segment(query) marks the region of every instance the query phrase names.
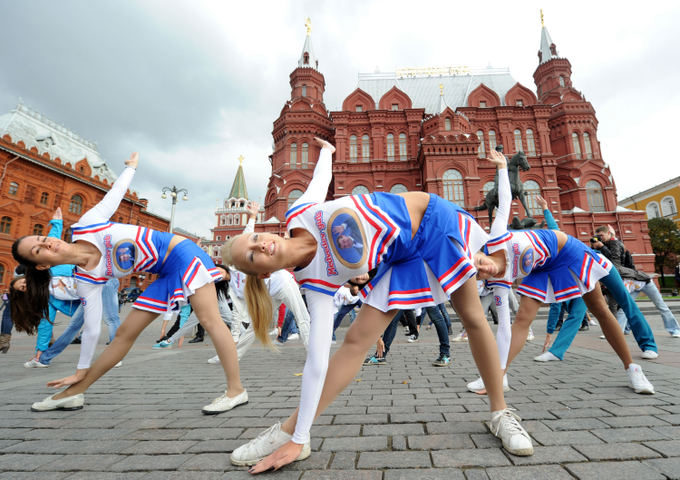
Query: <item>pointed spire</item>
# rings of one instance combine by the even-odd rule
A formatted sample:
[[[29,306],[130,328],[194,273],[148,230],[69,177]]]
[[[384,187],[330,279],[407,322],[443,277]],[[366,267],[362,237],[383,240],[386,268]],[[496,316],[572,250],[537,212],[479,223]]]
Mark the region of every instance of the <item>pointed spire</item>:
[[[538,53],[539,59],[539,64],[542,64],[559,57],[555,44],[554,44],[546,27],[545,27],[542,8],[540,11],[542,29],[541,30],[541,38],[540,49]]]
[[[442,113],[448,106],[444,98],[444,94],[443,89],[444,91],[444,86],[445,85],[441,84],[439,86],[440,92],[439,109],[439,113]]]
[[[311,68],[318,69],[318,60],[315,56],[313,51],[311,37],[311,19],[308,17],[305,22],[305,26],[307,32],[301,56],[298,62],[298,67],[303,68]]]
[[[241,154],[238,159],[239,161],[239,166],[228,198],[243,198],[248,199],[248,197],[244,174],[242,164],[244,158]]]

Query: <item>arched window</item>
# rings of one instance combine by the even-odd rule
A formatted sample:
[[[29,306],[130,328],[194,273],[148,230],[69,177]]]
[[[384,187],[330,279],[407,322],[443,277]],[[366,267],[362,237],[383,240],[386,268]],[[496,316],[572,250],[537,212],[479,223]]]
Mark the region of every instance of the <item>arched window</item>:
[[[290,168],[292,169],[296,168],[297,160],[297,145],[296,143],[292,143],[290,149]]]
[[[515,150],[516,152],[523,151],[522,140],[521,132],[519,129],[515,129],[514,132],[514,138]]]
[[[368,162],[370,159],[370,140],[369,135],[365,134],[362,137],[362,158],[364,162]]]
[[[476,134],[480,142],[480,144],[478,148],[478,157],[481,158],[485,158],[486,156],[485,149],[484,132],[481,130],[477,130]]]
[[[648,219],[656,218],[660,217],[660,212],[659,205],[655,202],[650,202],[646,207],[646,211]]]
[[[525,197],[527,205],[529,212],[531,216],[540,215],[543,213],[538,204],[536,200],[537,196],[541,194],[540,187],[538,183],[532,180],[528,180],[523,182],[523,186],[525,193]]]
[[[352,189],[351,195],[355,195],[368,194],[369,192],[368,188],[367,187],[362,185],[358,185]]]
[[[407,147],[406,134],[402,133],[400,134],[399,135],[399,150],[400,160],[403,161],[407,160]]]
[[[46,192],[42,192],[41,195],[40,200],[40,204],[45,205],[47,205],[49,197],[49,194]]]
[[[394,139],[394,135],[390,133],[390,134],[387,135],[387,160],[390,161],[394,161],[395,151]]]
[[[454,169],[448,169],[443,176],[443,182],[444,198],[461,206],[464,206],[464,198],[463,181],[461,173]]]
[[[306,85],[302,85],[301,91],[301,95],[302,97],[306,97],[307,95],[307,87]]]
[[[677,210],[674,198],[669,196],[665,196],[661,201],[661,213],[664,217],[676,215]]]
[[[69,205],[69,212],[72,213],[77,214],[81,214],[83,207],[83,200],[81,196],[77,194],[76,194],[71,197]]]
[[[531,129],[527,129],[526,131],[527,153],[529,156],[534,156],[536,155],[536,151],[533,130]]]
[[[309,53],[307,52],[306,51],[303,55],[303,63],[304,65],[308,65],[309,63]]]
[[[33,235],[42,235],[43,233],[43,225],[41,224],[35,224],[33,228]]]
[[[14,182],[10,182],[9,187],[9,191],[7,192],[11,195],[16,195],[19,187],[18,183]]]
[[[572,132],[572,140],[574,153],[576,157],[576,158],[581,158],[581,153],[579,137],[578,133],[574,132],[573,134]]]
[[[403,193],[408,191],[407,187],[402,184],[396,184],[391,187],[390,192],[391,193],[395,194],[399,193]]]
[[[12,218],[7,216],[3,216],[0,220],[0,233],[10,234],[12,222]]]
[[[592,146],[589,133],[585,132],[583,134],[583,139],[585,154],[587,159],[592,159],[593,157]]]
[[[67,242],[71,242],[72,240],[72,229],[73,228],[69,227],[65,229],[62,235],[62,239]],[[139,221],[137,221],[137,225],[139,225]]]
[[[5,265],[0,264],[0,284],[4,284]]]
[[[355,135],[351,135],[350,138],[349,149],[349,153],[350,161],[355,163],[357,161],[358,153],[357,136]]]
[[[587,198],[589,209],[593,212],[604,212],[605,210],[604,200],[601,186],[596,180],[591,180],[586,183],[586,188]]]
[[[496,134],[494,130],[490,130],[488,134],[489,138],[489,150],[491,151],[495,149],[497,145],[496,140]]]
[[[445,129],[446,131],[450,131],[452,129],[451,120],[449,117],[446,117],[445,120]]]
[[[302,144],[301,161],[301,168],[306,169],[304,168],[308,168],[308,146],[307,142]]]
[[[564,87],[565,85],[565,81],[563,76],[559,76],[559,83],[560,87]]]
[[[300,198],[303,192],[301,190],[295,189],[290,192],[287,199],[287,205],[288,209],[290,209],[294,202],[299,198]]]
[[[237,214],[234,214],[232,220],[232,224],[235,225],[239,225],[242,223],[240,222],[241,216]]]
[[[494,188],[495,184],[495,182],[493,181],[489,181],[484,184],[482,191],[484,195],[485,197],[486,195],[486,194]]]

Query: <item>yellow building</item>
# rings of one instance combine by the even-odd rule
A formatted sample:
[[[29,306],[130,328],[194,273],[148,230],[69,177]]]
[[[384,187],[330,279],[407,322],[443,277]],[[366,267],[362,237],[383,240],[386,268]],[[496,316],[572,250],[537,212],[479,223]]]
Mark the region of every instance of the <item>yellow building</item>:
[[[646,190],[621,200],[618,202],[620,206],[633,210],[644,210],[648,219],[661,217],[673,220],[680,228],[680,219],[677,206],[680,202],[680,176]]]

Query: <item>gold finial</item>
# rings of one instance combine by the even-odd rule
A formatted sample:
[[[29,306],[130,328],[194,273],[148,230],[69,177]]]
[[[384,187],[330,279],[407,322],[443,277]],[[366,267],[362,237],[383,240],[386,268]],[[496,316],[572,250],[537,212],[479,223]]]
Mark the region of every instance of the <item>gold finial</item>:
[[[311,22],[311,18],[307,17],[305,24],[307,35],[308,36],[312,35],[311,34],[312,26]]]
[[[444,85],[440,83],[439,86],[440,92],[440,96],[443,96],[443,93]]]
[[[544,27],[544,18],[543,11],[541,8],[540,10],[541,26]]]
[[[243,155],[241,155],[238,157],[239,163],[240,167],[241,166],[244,159]]]

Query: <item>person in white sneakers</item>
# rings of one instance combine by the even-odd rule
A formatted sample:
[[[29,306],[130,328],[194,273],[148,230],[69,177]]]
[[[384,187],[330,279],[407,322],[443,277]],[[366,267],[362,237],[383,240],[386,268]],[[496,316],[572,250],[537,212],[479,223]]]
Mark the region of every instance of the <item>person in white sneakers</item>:
[[[508,231],[507,226],[512,199],[505,157],[501,154],[497,164],[499,205],[490,232],[492,239],[484,246],[484,251],[475,254],[475,265],[478,271],[478,278],[486,279],[488,285],[493,287],[499,314],[497,341],[501,361],[500,368],[507,376],[507,369],[514,358],[522,349],[530,326],[542,304],[565,301],[581,296],[591,312],[596,316],[608,341],[621,360],[628,374],[631,386],[638,393],[654,393],[654,389],[638,365],[632,363],[632,358],[618,323],[610,311],[601,292],[598,281],[602,282],[616,298],[619,303],[631,302],[630,297],[623,289],[621,278],[610,262],[578,240],[558,230],[551,229]],[[507,292],[515,280],[522,280],[517,290],[521,297],[520,306],[511,328]],[[481,378],[467,387],[471,390],[481,387],[478,391],[483,391],[484,383]],[[632,301],[631,309],[637,308]]]
[[[468,332],[473,356],[489,390],[492,432],[501,438],[504,448],[515,455],[530,455],[534,452],[531,440],[507,406],[504,399],[498,353],[491,330],[481,309],[476,287],[473,255],[489,237],[467,212],[435,195],[422,192],[395,194],[380,192],[342,197],[329,202],[325,200],[332,174],[332,154],[335,150],[328,142],[317,139],[321,152],[307,190],[288,210],[286,217],[289,239],[266,233],[239,235],[227,241],[222,249],[223,264],[231,264],[249,275],[245,291],[256,334],[264,344],[270,342],[268,332],[271,319],[271,303],[262,280],[281,268],[293,268],[295,276],[306,291],[307,302],[312,320],[308,353],[302,377],[300,408],[282,424],[276,424],[257,438],[231,452],[231,462],[237,465],[255,465],[250,471],[257,474],[310,456],[310,429],[314,420],[352,380],[361,367],[367,350],[374,344],[399,309],[433,306],[451,299]],[[342,344],[329,361],[332,333],[333,294],[343,283],[369,271],[377,267],[377,273],[361,292],[364,303],[357,318],[348,330]],[[351,248],[344,249],[336,240],[336,225],[347,225],[356,237]]]
[[[27,295],[24,311],[28,313],[26,321],[37,325],[47,308],[50,266],[74,263],[78,295],[82,298],[85,317],[80,356],[75,375],[48,382],[48,386],[57,388],[68,386],[65,390],[32,405],[32,410],[39,411],[83,407],[84,393],[90,385],[121,361],[141,332],[162,313],[168,317],[190,299],[200,321],[211,336],[221,359],[227,382],[227,389],[220,405],[223,411],[248,402],[247,392],[241,383],[235,345],[220,317],[214,283],[222,277],[208,255],[192,241],[172,233],[155,231],[141,226],[114,223],[110,221],[127,191],[138,163],[138,154],[134,153],[126,162],[126,168],[100,202],[84,214],[72,228],[72,243],[37,235],[23,237],[13,242],[12,251],[15,260],[26,266],[27,293],[38,291],[38,295]],[[100,332],[102,313],[102,288],[111,277],[121,278],[132,272],[150,272],[159,276],[137,299],[130,313],[118,329],[115,337],[97,359],[92,363]]]

